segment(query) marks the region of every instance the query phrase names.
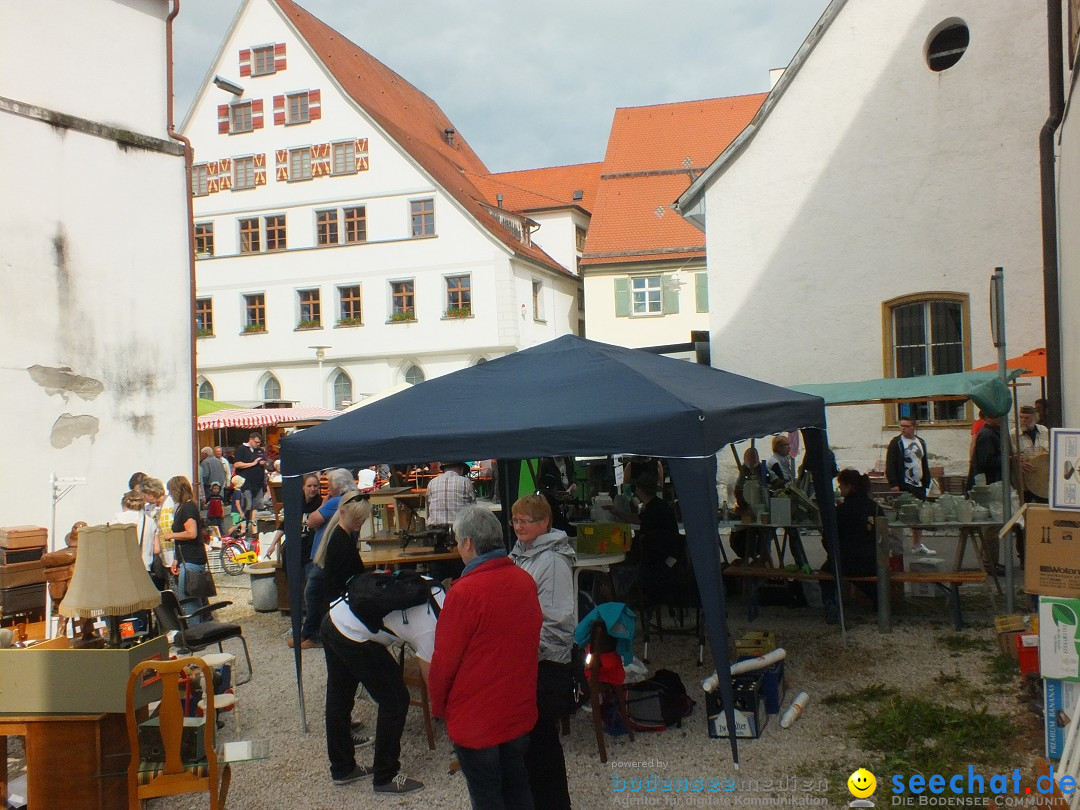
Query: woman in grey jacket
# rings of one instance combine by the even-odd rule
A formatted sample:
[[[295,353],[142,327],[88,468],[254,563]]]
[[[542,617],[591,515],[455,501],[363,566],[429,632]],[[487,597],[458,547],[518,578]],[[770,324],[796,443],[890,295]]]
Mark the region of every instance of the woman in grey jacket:
[[[510,555],[516,564],[531,575],[536,582],[543,618],[539,644],[537,689],[538,721],[531,733],[525,759],[535,808],[570,808],[564,757],[558,733],[558,722],[571,706],[573,687],[571,663],[575,617],[573,583],[573,564],[577,556],[564,531],[551,529],[552,512],[547,501],[542,495],[531,495],[518,500],[512,507],[512,525],[518,539]]]

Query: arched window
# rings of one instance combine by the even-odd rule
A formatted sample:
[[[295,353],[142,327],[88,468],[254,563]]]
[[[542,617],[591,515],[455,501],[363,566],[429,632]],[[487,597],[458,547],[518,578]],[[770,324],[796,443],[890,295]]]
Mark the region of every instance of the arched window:
[[[333,382],[334,398],[334,405],[335,409],[340,410],[352,404],[353,400],[353,388],[351,379],[346,372],[340,371],[334,378]]]
[[[479,365],[488,362],[488,359],[485,357],[479,357],[474,364],[475,365]]]
[[[268,401],[275,400],[280,400],[282,396],[282,391],[280,383],[274,375],[269,375],[265,381],[263,387],[263,399]]]
[[[417,365],[413,364],[406,370],[404,378],[407,383],[411,385],[415,385],[424,381],[426,378],[424,373]]]
[[[206,378],[200,378],[198,386],[198,397],[203,399],[210,400],[214,400],[214,389],[211,383]]]

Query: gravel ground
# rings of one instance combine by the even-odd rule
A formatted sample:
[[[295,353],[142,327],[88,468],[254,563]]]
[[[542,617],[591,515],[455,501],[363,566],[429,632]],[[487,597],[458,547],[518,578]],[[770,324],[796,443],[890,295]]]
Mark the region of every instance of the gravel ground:
[[[823,706],[822,698],[881,683],[906,694],[925,696],[967,707],[970,698],[993,713],[1011,715],[1027,734],[1018,747],[1016,766],[1026,769],[1041,751],[1038,718],[1018,703],[1016,683],[994,684],[987,676],[987,664],[993,653],[992,607],[981,586],[965,586],[962,597],[967,628],[960,635],[953,631],[945,599],[907,599],[896,615],[893,633],[880,634],[869,609],[849,606],[847,646],[836,627],[825,625],[821,609],[766,607],[752,624],[746,621],[745,605],[739,596],[730,597],[729,624],[733,639],[750,630],[772,630],[787,651],[787,703],[801,690],[809,692],[810,702],[801,719],[788,730],[781,729],[777,717],[771,716],[759,740],[739,740],[741,770],[733,769],[729,741],[708,738],[701,680],[712,671],[706,648],[706,666],[697,668],[695,638],[669,636],[650,643],[651,669],[666,668],[678,671],[697,706],[682,727],[658,733],[607,739],[609,762],[600,764],[589,713],[574,715],[569,736],[563,738],[572,799],[576,808],[623,806],[730,806],[747,797],[812,797],[839,807],[851,799],[841,785],[847,774],[874,759],[854,742],[849,725],[861,717],[856,707]],[[235,765],[228,808],[466,808],[470,805],[463,776],[446,773],[452,751],[441,724],[436,724],[437,750],[428,751],[420,709],[411,708],[403,740],[402,763],[406,773],[425,782],[425,790],[403,798],[372,794],[370,781],[337,788],[330,780],[326,756],[323,717],[325,670],[321,649],[303,652],[304,689],[309,732],[301,731],[292,651],[284,644],[290,621],[277,613],[253,612],[247,578],[218,575],[219,597],[235,601],[218,616],[243,623],[254,665],[254,679],[240,689],[240,707],[235,716],[225,716],[224,739],[268,739],[270,759]],[[647,793],[613,790],[619,779],[648,778],[653,772],[661,778],[743,780],[737,793]],[[148,808],[193,808],[206,806],[193,796],[149,801]],[[361,700],[353,716],[373,734],[376,707]],[[951,554],[950,538],[926,538],[943,555]],[[806,540],[812,563],[821,563],[816,539]],[[791,778],[802,780],[794,790],[786,786]],[[878,790],[878,806],[884,806],[887,795]],[[230,641],[225,649],[239,653],[239,646]],[[820,789],[823,778],[832,782],[828,790]],[[972,642],[958,644],[957,634]]]
[[[821,698],[881,683],[907,694],[921,694],[966,706],[970,696],[993,712],[1014,715],[1030,727],[1032,715],[1017,705],[1014,685],[991,684],[984,673],[991,654],[993,611],[982,587],[964,586],[966,630],[960,635],[975,642],[969,649],[945,650],[942,641],[954,637],[945,599],[909,599],[898,613],[893,633],[879,634],[872,612],[850,607],[847,646],[836,627],[824,624],[822,610],[763,607],[758,619],[748,624],[742,599],[731,598],[730,629],[734,639],[749,630],[772,629],[787,651],[787,704],[798,691],[806,690],[812,699],[801,720],[784,731],[772,716],[758,740],[739,740],[741,770],[732,767],[729,741],[708,738],[701,681],[713,667],[697,667],[694,638],[668,636],[650,645],[651,667],[677,670],[698,706],[681,727],[659,733],[607,739],[609,762],[600,764],[589,714],[574,715],[569,736],[563,738],[573,803],[578,808],[619,807],[624,799],[671,799],[666,807],[731,803],[732,794],[649,794],[614,791],[615,778],[715,778],[745,780],[740,796],[830,796],[803,783],[794,791],[775,788],[790,778],[833,779],[832,800],[836,802],[836,768],[846,775],[872,758],[852,741],[849,724],[860,717],[856,709],[823,706]],[[403,741],[402,764],[406,773],[425,782],[425,790],[404,798],[373,795],[369,781],[334,787],[329,776],[322,719],[325,669],[320,649],[303,652],[304,686],[309,732],[301,732],[292,651],[284,644],[290,622],[277,613],[254,613],[249,604],[245,577],[218,576],[220,596],[236,601],[223,615],[243,623],[252,653],[255,677],[241,689],[239,717],[226,719],[225,734],[270,741],[271,759],[235,766],[229,808],[469,807],[464,777],[447,773],[452,747],[437,723],[437,751],[428,751],[420,709],[411,709]],[[371,731],[376,717],[373,703],[362,701],[353,715]],[[198,807],[199,803],[178,797],[149,803],[149,807]],[[1026,768],[1040,751],[1037,738],[1016,764]],[[940,553],[952,553],[949,539],[937,538]],[[817,555],[807,541],[812,563]]]

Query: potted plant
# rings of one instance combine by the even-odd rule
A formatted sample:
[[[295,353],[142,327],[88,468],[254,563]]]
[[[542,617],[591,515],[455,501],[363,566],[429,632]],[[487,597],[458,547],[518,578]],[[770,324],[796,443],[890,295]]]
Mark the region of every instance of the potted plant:
[[[345,327],[362,326],[362,319],[358,317],[351,317],[349,318],[342,318],[337,320],[336,326],[341,327]]]
[[[196,337],[200,338],[205,337],[213,336],[213,330],[214,329],[210,328],[203,327],[196,330]]]
[[[407,310],[392,313],[390,319],[393,322],[408,322],[416,320],[414,310]]]
[[[297,329],[313,329],[321,327],[321,321],[317,319],[301,319],[298,324]]]
[[[244,326],[243,331],[244,334],[260,333],[266,331],[265,324],[259,323],[250,323]]]
[[[465,318],[471,316],[471,306],[465,306],[461,307],[451,307],[446,310],[445,317],[448,318]]]

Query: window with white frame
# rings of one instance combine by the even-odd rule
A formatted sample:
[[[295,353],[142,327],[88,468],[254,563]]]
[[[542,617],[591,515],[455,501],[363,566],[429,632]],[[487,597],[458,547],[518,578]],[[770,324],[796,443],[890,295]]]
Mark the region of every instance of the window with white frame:
[[[252,106],[252,102],[248,101],[244,102],[238,102],[230,105],[230,123],[229,130],[230,134],[249,132],[253,131]]]
[[[273,401],[280,400],[282,396],[282,390],[280,382],[271,374],[264,383],[263,388],[263,399],[267,401]]]
[[[637,315],[659,314],[663,313],[662,280],[661,275],[652,275],[648,276],[638,276],[631,278],[632,308],[632,314]]]
[[[532,280],[532,296],[533,318],[537,321],[543,321],[545,316],[544,310],[543,291],[543,282],[538,280]]]
[[[343,371],[339,371],[335,376],[333,381],[334,403],[334,409],[340,410],[352,404],[353,400],[353,388],[352,381],[348,374]]]
[[[307,91],[300,93],[289,94],[286,96],[287,118],[287,123],[291,124],[306,123],[310,121],[309,100],[309,95]]]
[[[198,386],[198,397],[205,400],[213,401],[215,396],[214,388],[208,380],[201,377]]]
[[[355,142],[351,140],[332,144],[332,172],[336,175],[356,173],[356,153]]]
[[[252,62],[251,64],[253,76],[272,74],[276,72],[275,55],[275,50],[273,45],[252,48]]]
[[[289,182],[295,181],[310,180],[312,177],[311,158],[311,149],[307,147],[295,149],[289,151]]]
[[[933,293],[922,295],[906,296],[885,303],[888,366],[886,375],[898,378],[955,373],[964,371],[970,356],[970,330],[968,311],[968,297],[964,294]],[[966,420],[967,414],[966,403],[957,401],[901,403],[887,408],[887,416],[894,425],[902,417],[911,417],[921,422],[952,422]]]
[[[191,171],[192,183],[192,192],[193,196],[207,196],[209,193],[208,182],[209,184],[209,172],[206,164],[198,164],[193,166]]]
[[[411,385],[415,385],[425,381],[426,376],[422,370],[417,365],[413,364],[406,371],[404,377],[405,382]]]
[[[233,158],[233,182],[232,186],[233,190],[251,189],[255,187],[255,162],[253,156]]]

